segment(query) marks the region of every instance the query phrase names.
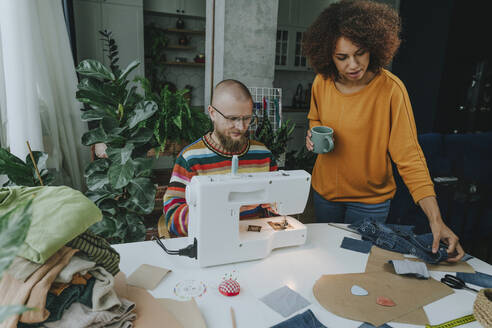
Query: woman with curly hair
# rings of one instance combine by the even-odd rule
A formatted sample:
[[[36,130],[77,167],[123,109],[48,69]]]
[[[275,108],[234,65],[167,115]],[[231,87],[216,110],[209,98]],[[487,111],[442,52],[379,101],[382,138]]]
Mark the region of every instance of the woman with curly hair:
[[[314,191],[315,211],[317,222],[352,222],[369,216],[384,223],[389,212],[390,202],[397,190],[392,172],[391,159],[395,163],[414,200],[422,209],[428,218],[434,238],[433,251],[437,251],[440,239],[447,243],[451,261],[458,261],[464,254],[458,238],[442,220],[435,193],[423,153],[418,143],[414,118],[407,91],[403,83],[383,67],[390,63],[400,44],[400,19],[396,11],[384,4],[363,0],[356,1],[342,0],[327,7],[309,28],[303,40],[303,50],[317,74],[313,83],[310,110],[308,116],[310,128],[323,125],[334,129],[335,147],[332,152],[318,155],[313,172],[312,183]],[[306,137],[307,150],[313,150],[310,130]]]

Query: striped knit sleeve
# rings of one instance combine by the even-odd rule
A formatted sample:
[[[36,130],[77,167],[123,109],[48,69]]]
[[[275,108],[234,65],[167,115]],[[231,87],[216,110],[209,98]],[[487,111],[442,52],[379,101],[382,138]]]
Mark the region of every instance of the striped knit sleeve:
[[[173,234],[179,236],[186,236],[188,232],[188,205],[186,204],[185,193],[186,185],[190,182],[191,178],[197,173],[190,169],[188,163],[181,153],[178,157],[174,166],[172,176],[163,200],[164,214],[168,230]]]

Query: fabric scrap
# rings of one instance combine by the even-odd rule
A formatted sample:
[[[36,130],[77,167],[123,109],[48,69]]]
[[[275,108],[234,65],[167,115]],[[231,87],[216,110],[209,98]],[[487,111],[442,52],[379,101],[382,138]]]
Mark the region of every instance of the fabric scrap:
[[[364,296],[368,295],[368,291],[365,289],[357,285],[353,285],[351,288],[351,292],[353,295],[360,296]]]
[[[473,273],[469,273],[457,272],[456,277],[460,278],[462,280],[466,283],[472,284],[478,286],[486,288],[492,288],[492,275],[480,272],[476,271],[478,272]]]
[[[79,328],[89,327],[94,328],[111,327],[126,328],[133,327],[132,321],[136,319],[136,315],[133,311],[135,307],[135,303],[134,303],[122,298],[121,301],[121,305],[115,307],[109,310],[101,311],[92,311],[90,307],[80,303],[73,303],[64,313],[60,320],[47,323],[45,323],[45,327],[50,328],[60,328],[64,327]]]
[[[309,309],[304,312],[296,315],[276,325],[270,328],[326,328],[316,317],[310,309]]]
[[[369,323],[364,323],[357,328],[393,328],[387,324],[379,325],[381,326],[376,327],[373,325]]]
[[[370,251],[373,244],[369,241],[363,240],[353,239],[355,238],[344,237],[344,238],[340,247],[346,249],[363,253],[367,254]]]
[[[99,266],[101,266],[114,276],[119,272],[120,254],[113,248],[111,246],[107,240],[88,231],[86,231],[66,244],[68,246],[78,249],[88,256],[89,260],[95,262]]]
[[[154,290],[164,277],[170,270],[163,268],[147,264],[141,264],[127,279],[127,284],[150,290]]]
[[[0,216],[13,208],[25,199],[33,199],[31,222],[27,236],[20,250],[17,255],[36,263],[43,264],[65,244],[88,229],[93,224],[102,219],[102,214],[99,208],[90,200],[79,191],[65,186],[49,186],[33,187],[13,186],[15,187],[0,188]]]
[[[63,257],[70,249],[66,248],[61,249],[48,259],[44,265],[43,265],[24,282],[17,280],[7,272],[3,274],[2,280],[0,282],[0,305],[19,304],[25,305],[28,300],[31,291],[37,283],[43,279],[46,275]],[[19,315],[14,315],[3,321],[0,325],[1,328],[11,328],[16,327],[20,317]]]
[[[284,286],[268,294],[260,299],[264,303],[272,309],[280,314],[285,317],[289,316],[295,312],[309,305],[311,303],[299,294],[291,289],[287,286]]]
[[[430,275],[427,268],[426,264],[423,262],[419,262],[407,260],[390,260],[389,263],[393,264],[396,273],[402,275],[413,275],[421,279],[429,279]]]

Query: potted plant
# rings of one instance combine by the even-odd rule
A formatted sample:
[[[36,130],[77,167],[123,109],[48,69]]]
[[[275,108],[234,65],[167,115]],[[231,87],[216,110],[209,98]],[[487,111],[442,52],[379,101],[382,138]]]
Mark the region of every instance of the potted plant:
[[[90,130],[82,136],[82,143],[87,146],[102,143],[106,145],[106,158],[100,158],[90,163],[85,169],[86,184],[89,190],[86,194],[102,211],[103,219],[89,228],[94,232],[104,237],[113,243],[143,240],[145,236],[145,227],[143,223],[143,215],[150,213],[153,209],[156,189],[150,178],[153,160],[146,155],[151,146],[153,130],[145,126],[145,122],[159,110],[155,102],[144,99],[136,93],[137,86],[129,86],[128,74],[139,65],[138,61],[131,62],[124,70],[120,70],[117,64],[117,47],[108,34],[106,44],[111,65],[109,69],[97,60],[84,60],[78,65],[77,70],[81,77],[76,97],[84,106],[82,120],[96,123],[96,127]]]
[[[147,120],[144,124],[147,127],[152,129],[155,141],[154,150],[157,156],[161,153],[174,156],[178,154],[183,147],[199,138],[212,128],[212,124],[207,114],[200,108],[192,108],[189,102],[188,89],[179,90],[172,92],[167,84],[158,92],[153,91],[149,80],[144,78],[138,78],[145,92],[145,99],[156,103],[158,107],[156,114]]]
[[[283,122],[279,128],[275,132],[267,115],[265,114],[262,119],[261,123],[255,132],[255,139],[261,142],[271,151],[273,156],[277,162],[278,167],[285,167],[285,153],[287,146],[288,141],[292,139],[292,134],[295,128],[295,124],[289,120]]]
[[[25,162],[20,159],[5,149],[0,148],[0,175],[6,175],[8,179],[3,185],[4,187],[13,185],[24,186],[40,186],[41,184],[40,177],[44,185],[49,185],[53,183],[55,179],[51,172],[47,169],[46,164],[48,157],[46,153],[38,151],[33,151],[32,154],[34,159],[34,163],[29,153],[26,157]],[[40,174],[36,173],[36,168]]]

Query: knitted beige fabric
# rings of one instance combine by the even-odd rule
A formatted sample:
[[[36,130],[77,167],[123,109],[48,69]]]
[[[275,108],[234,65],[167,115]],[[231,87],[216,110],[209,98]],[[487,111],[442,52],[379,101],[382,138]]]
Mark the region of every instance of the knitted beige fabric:
[[[473,308],[473,313],[477,321],[485,328],[492,328],[492,287],[487,289],[482,289],[477,295]]]

